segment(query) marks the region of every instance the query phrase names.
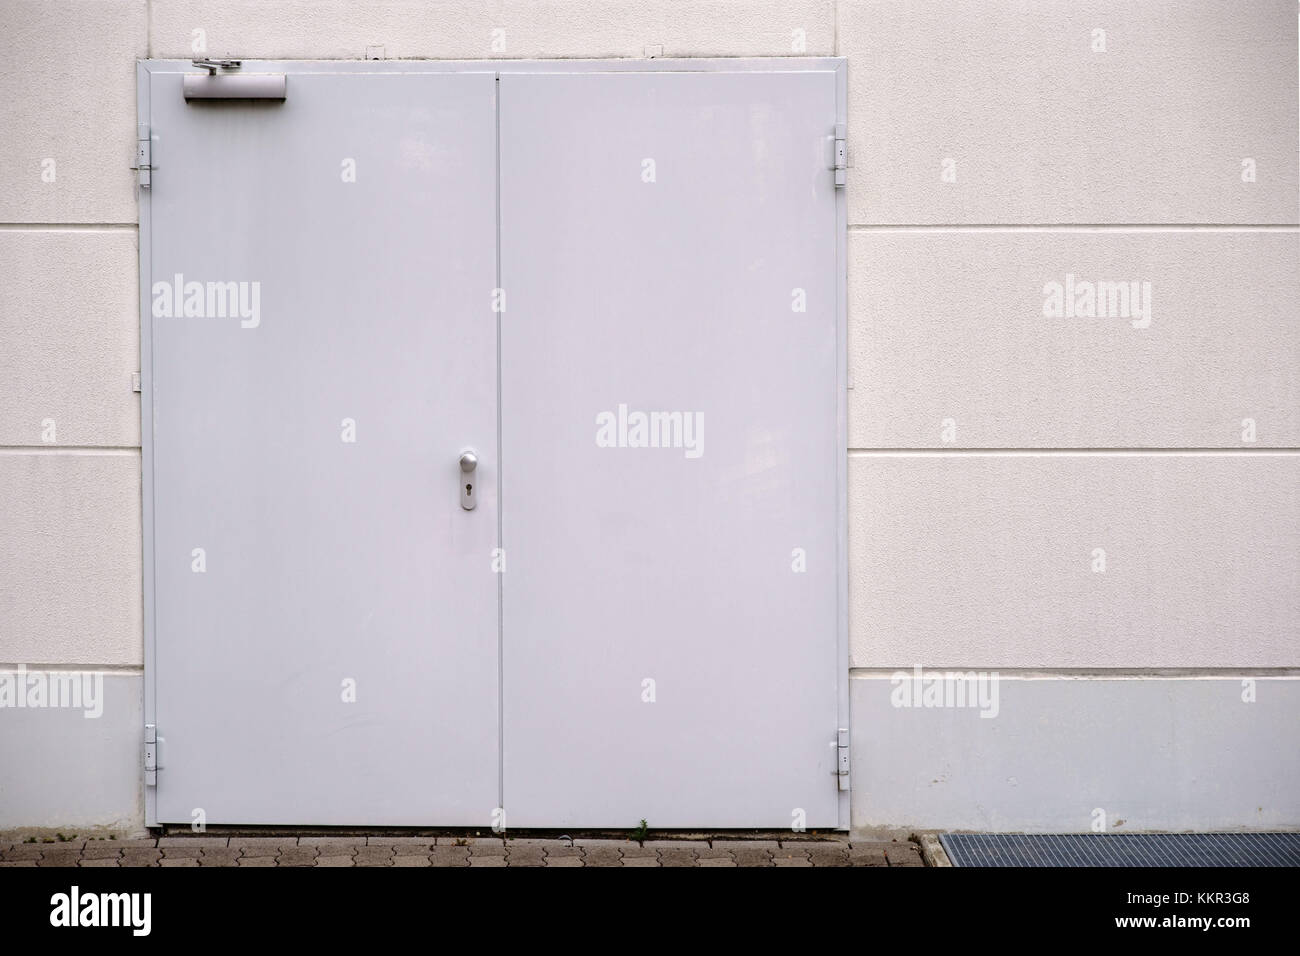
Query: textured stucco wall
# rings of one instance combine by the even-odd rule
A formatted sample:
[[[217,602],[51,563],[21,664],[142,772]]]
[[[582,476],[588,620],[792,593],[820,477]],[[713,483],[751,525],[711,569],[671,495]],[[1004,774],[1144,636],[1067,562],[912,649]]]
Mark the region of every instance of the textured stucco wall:
[[[1196,680],[1282,675],[1300,666],[1300,360],[1296,0],[996,0],[959,4],[930,0],[424,0],[371,5],[343,0],[1,0],[0,26],[0,663],[112,669],[116,699],[139,693],[141,660],[139,403],[129,381],[139,365],[133,148],[135,59],[190,56],[199,30],[210,56],[360,58],[376,46],[389,58],[844,55],[850,62],[850,627],[854,675],[855,824],[1080,828],[1067,774],[1047,760],[1023,760],[1025,733],[1043,754],[1076,748],[1089,716],[1109,720],[1117,705],[1145,730],[1170,783],[1157,801],[1100,745],[1088,757],[1116,800],[1142,803],[1142,826],[1300,825],[1293,767],[1238,775],[1225,755],[1295,749],[1299,701],[1288,691],[1230,717]],[[1001,732],[946,732],[923,711],[882,709],[863,685],[910,666],[1036,669],[1033,688],[1008,697]],[[138,712],[110,723],[0,719],[0,774],[12,773],[21,734],[80,734],[87,787],[138,747]],[[123,784],[103,789],[103,805],[60,818],[52,795],[77,775],[75,762],[45,777],[28,775],[22,800],[1,782],[0,824],[139,819],[138,792]],[[1070,274],[1081,280],[1151,283],[1151,322],[1045,317],[1043,287]],[[888,739],[911,750],[916,775],[880,773]],[[1016,800],[996,781],[1010,765],[1035,799]],[[1197,762],[1224,769],[1211,788],[1189,770]],[[920,780],[935,766],[948,766],[941,787]],[[1068,732],[1053,718],[1065,706],[1078,721]],[[1105,574],[1092,570],[1096,548],[1107,553]],[[1256,440],[1242,441],[1243,418],[1254,421]],[[1116,685],[1116,670],[1145,679]]]

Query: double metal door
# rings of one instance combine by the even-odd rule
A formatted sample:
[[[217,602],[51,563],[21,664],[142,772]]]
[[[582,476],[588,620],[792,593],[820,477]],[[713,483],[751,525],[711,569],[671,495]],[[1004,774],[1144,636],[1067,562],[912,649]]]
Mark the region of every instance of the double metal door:
[[[204,81],[188,63],[141,63],[141,258],[144,379],[147,717],[155,744],[147,777],[149,823],[626,827],[846,825],[836,728],[845,727],[843,620],[843,201],[835,186],[835,122],[842,121],[843,72],[836,60],[798,66],[564,70],[537,65],[247,64]],[[284,75],[272,100],[246,84]]]

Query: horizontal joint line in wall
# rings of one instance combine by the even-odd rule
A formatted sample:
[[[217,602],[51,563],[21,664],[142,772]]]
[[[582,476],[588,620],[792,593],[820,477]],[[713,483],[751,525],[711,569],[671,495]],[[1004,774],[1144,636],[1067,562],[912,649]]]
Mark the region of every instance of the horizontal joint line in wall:
[[[1300,677],[1300,667],[1177,667],[1129,668],[1043,668],[990,666],[979,664],[957,665],[922,665],[922,673],[955,672],[996,672],[998,676],[1014,679],[1218,679],[1251,678],[1289,678]],[[916,664],[892,668],[850,666],[850,677],[861,679],[890,679],[901,673],[913,673]]]
[[[1141,224],[1137,223],[1117,224],[1074,223],[1052,224],[971,224],[949,223],[923,224],[850,224],[849,231],[878,232],[1075,232],[1082,231],[1124,233],[1162,232],[1279,232],[1288,233],[1300,231],[1300,224]]]
[[[143,674],[143,666],[138,664],[128,665],[115,665],[76,663],[9,662],[11,663],[0,663],[0,671],[8,671],[17,670],[20,666],[30,672],[34,671],[51,672],[101,672],[124,676],[139,676]]]
[[[1293,456],[1300,453],[1300,448],[1284,447],[1240,448],[1051,448],[948,448],[923,447],[913,448],[897,447],[893,448],[848,448],[848,454],[857,457],[962,456],[1018,456],[1022,457],[1057,456]]]
[[[19,445],[17,446],[0,446],[0,455],[64,454],[69,455],[113,455],[136,456],[140,454],[141,450],[139,446],[81,446],[41,445],[27,446]]]
[[[878,224],[858,223],[848,225],[849,231],[880,232],[1073,232],[1083,231],[1124,233],[1129,232],[1252,232],[1267,231],[1288,233],[1300,231],[1300,224],[1097,224],[1081,223],[1059,224],[966,224],[952,223],[930,224]],[[134,222],[71,223],[55,222],[0,223],[0,231],[102,231],[137,230],[138,224]]]
[[[135,230],[139,227],[136,222],[122,223],[105,222],[107,223],[0,223],[0,231],[108,231]]]

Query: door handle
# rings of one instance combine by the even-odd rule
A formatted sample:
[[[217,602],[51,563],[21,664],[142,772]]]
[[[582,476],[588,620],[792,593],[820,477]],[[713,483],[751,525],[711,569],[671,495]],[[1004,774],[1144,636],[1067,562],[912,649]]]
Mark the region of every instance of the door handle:
[[[474,490],[476,468],[479,461],[473,451],[467,451],[461,454],[459,461],[460,473],[460,499],[461,507],[466,510],[474,510],[476,502],[476,494]]]

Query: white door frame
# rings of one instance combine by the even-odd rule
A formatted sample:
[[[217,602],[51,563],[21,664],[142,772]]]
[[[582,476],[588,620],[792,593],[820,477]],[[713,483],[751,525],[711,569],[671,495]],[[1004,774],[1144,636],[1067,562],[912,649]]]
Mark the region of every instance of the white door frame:
[[[520,72],[601,72],[830,71],[837,74],[837,124],[847,124],[847,59],[837,57],[778,57],[620,60],[449,61],[247,60],[242,68],[245,73],[285,73],[291,97],[293,76],[315,73],[402,74],[435,74],[491,70],[501,74]],[[144,710],[146,726],[156,724],[156,636],[154,610],[154,567],[152,407],[152,315],[148,291],[151,287],[150,189],[138,189],[139,239],[143,561],[144,673]],[[834,464],[837,488],[838,532],[837,560],[836,659],[838,663],[837,710],[839,725],[847,733],[850,724],[847,568],[847,288],[847,190],[839,188],[836,199],[837,430],[840,437]],[[188,74],[203,72],[186,60],[137,60],[137,122],[148,125],[150,114],[150,76],[161,73]],[[156,788],[144,787],[146,826],[157,826]],[[848,787],[839,791],[839,829],[847,830],[850,824]]]

